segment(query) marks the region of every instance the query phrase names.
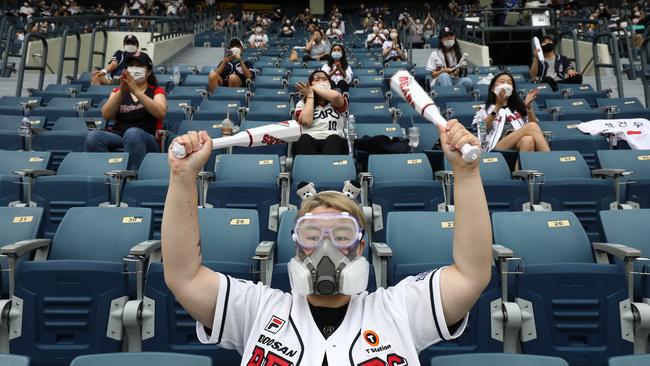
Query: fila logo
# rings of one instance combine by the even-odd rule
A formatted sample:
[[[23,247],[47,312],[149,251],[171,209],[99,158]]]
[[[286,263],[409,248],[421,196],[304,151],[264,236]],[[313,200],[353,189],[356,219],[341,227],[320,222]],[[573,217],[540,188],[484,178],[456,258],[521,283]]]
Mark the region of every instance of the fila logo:
[[[272,316],[272,317],[267,325],[266,324],[265,331],[275,334],[282,328],[285,323],[285,321],[280,318],[276,316]]]

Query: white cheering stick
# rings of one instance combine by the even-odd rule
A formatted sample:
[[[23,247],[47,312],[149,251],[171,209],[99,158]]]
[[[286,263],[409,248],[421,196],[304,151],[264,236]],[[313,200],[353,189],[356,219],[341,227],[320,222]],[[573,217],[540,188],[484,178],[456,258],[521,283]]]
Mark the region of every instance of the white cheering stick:
[[[464,52],[461,58],[456,65],[456,66],[453,67],[452,70],[455,70],[461,67],[463,67],[467,65],[466,60],[468,56],[468,54]]]
[[[411,105],[419,113],[426,119],[437,125],[446,126],[447,120],[443,118],[434,102],[415,80],[413,76],[408,71],[402,70],[396,73],[391,77],[390,82],[391,89]],[[476,160],[480,155],[481,151],[478,146],[472,146],[466,143],[461,147],[460,151],[465,162],[471,162]]]
[[[536,54],[539,61],[543,63],[544,62],[544,58],[541,46],[540,41],[538,37],[534,37],[533,40],[533,42],[535,49]]]
[[[212,150],[235,146],[250,147],[278,144],[297,141],[302,134],[301,125],[294,120],[291,120],[257,127],[241,131],[235,135],[212,139]],[[176,141],[175,141],[169,149],[175,157],[181,159],[187,155],[184,146]]]

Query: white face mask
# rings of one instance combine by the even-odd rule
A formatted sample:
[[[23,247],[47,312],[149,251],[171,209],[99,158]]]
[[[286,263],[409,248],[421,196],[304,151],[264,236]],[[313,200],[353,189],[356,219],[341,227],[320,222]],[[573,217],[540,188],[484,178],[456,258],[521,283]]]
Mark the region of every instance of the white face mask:
[[[372,29],[373,32],[377,33],[379,30],[380,29],[376,26],[375,25]]]
[[[241,53],[241,49],[236,47],[234,47],[230,49],[233,54],[234,55],[239,56]]]
[[[257,27],[255,30],[257,34],[258,32],[258,34],[262,33],[262,29],[261,27]]]
[[[494,88],[494,92],[497,97],[498,97],[502,90],[505,91],[506,97],[508,98],[512,95],[513,89],[512,85],[508,84],[500,84]]]
[[[396,39],[398,35],[397,33],[393,32],[392,33],[391,31],[390,36],[392,39]]]
[[[130,53],[135,53],[137,50],[138,49],[137,46],[129,44],[127,45],[125,45],[124,48],[125,52]]]
[[[328,82],[320,82],[314,85],[314,86],[318,88],[327,90],[331,89],[331,84]]]
[[[140,83],[146,80],[147,75],[146,74],[147,69],[145,67],[135,66],[130,66],[126,69],[129,73],[134,79],[136,83]]]
[[[455,40],[453,39],[449,40],[447,40],[443,42],[443,44],[446,48],[450,48],[454,46],[455,44]]]

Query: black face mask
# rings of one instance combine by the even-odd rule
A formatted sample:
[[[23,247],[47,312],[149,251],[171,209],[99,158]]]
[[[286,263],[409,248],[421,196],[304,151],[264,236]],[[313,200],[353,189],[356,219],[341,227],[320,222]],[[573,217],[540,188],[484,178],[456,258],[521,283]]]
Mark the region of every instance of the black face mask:
[[[545,54],[546,53],[550,52],[554,50],[554,44],[550,43],[546,43],[548,44],[542,45],[542,50]]]

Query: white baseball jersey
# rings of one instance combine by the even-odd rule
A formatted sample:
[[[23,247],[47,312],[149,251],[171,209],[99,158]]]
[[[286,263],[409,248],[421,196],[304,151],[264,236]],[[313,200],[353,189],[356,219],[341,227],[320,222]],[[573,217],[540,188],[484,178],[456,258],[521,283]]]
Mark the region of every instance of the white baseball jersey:
[[[197,322],[197,336],[202,343],[217,344],[224,348],[237,350],[242,356],[241,366],[321,366],[326,356],[328,365],[375,366],[420,365],[417,354],[427,347],[442,340],[450,340],[461,336],[467,322],[466,316],[452,335],[444,319],[440,290],[440,269],[405,278],[395,286],[387,289],[380,288],[373,293],[364,292],[352,297],[342,323],[326,340],[314,320],[306,297],[284,292],[258,284],[220,274],[220,287],[211,334],[207,334],[203,325]]]
[[[580,131],[593,135],[597,135],[607,133],[612,133],[617,140],[623,140],[627,141],[631,148],[636,150],[643,149],[650,149],[650,121],[642,118],[634,118],[630,119],[595,120],[578,124],[577,126]]]
[[[303,127],[303,132],[318,140],[323,140],[333,134],[337,134],[341,137],[345,137],[344,131],[346,115],[348,108],[348,102],[345,98],[345,103],[343,107],[339,109],[335,108],[332,104],[328,102],[323,105],[314,104],[314,112],[312,123],[309,127]],[[295,118],[297,121],[304,107],[304,101],[300,100],[295,107]]]

